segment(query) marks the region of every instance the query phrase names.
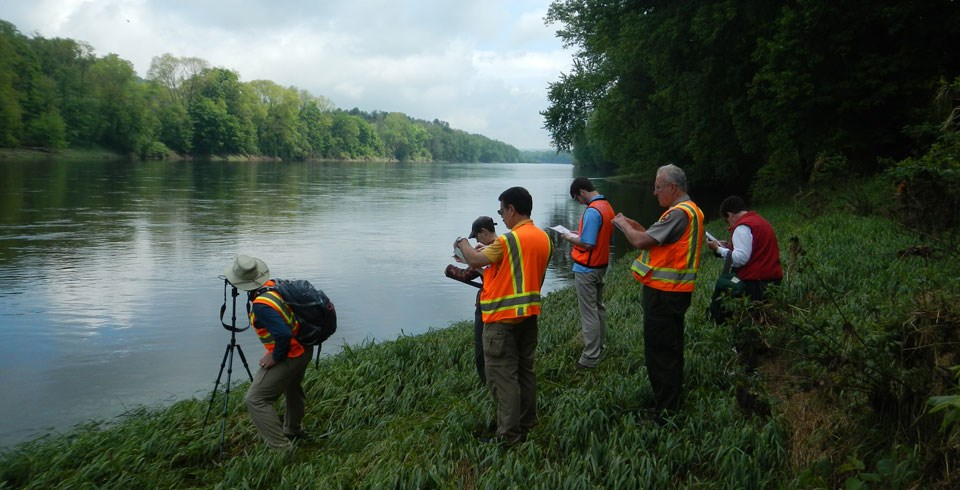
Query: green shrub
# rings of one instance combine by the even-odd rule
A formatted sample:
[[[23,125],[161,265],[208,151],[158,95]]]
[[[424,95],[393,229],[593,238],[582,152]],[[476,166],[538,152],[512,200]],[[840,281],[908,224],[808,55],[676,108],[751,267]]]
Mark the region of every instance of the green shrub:
[[[923,156],[908,158],[893,165],[884,174],[896,185],[897,216],[901,222],[911,228],[935,232],[945,229],[956,229],[960,223],[960,213],[955,212],[960,203],[960,128],[960,76],[952,84],[942,83],[937,98],[938,103],[937,112],[944,120],[939,126],[935,141]]]
[[[163,142],[155,141],[150,143],[142,150],[141,158],[145,160],[166,160],[170,155],[171,151]]]

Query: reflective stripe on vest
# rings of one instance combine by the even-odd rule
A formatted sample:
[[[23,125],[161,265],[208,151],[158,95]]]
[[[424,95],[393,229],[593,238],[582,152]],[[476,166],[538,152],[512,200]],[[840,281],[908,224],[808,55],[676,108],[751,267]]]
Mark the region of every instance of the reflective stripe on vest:
[[[291,326],[292,335],[288,357],[299,357],[304,351],[302,345],[297,342],[296,337],[299,330],[299,323],[294,315],[292,310],[286,305],[280,296],[276,291],[270,290],[259,295],[253,302],[255,304],[261,304],[266,305],[278,312],[289,327]],[[269,353],[275,349],[275,342],[273,337],[267,329],[258,327],[256,323],[255,313],[251,309],[250,318],[250,322],[254,327],[259,339],[263,344]],[[264,285],[268,287],[272,285],[272,281]]]
[[[646,285],[663,291],[689,292],[693,291],[699,265],[700,253],[703,242],[702,220],[703,216],[699,208],[691,201],[684,201],[667,210],[660,219],[674,209],[680,209],[688,215],[688,225],[678,241],[672,244],[661,245],[642,251],[632,264],[631,269],[636,279]]]
[[[581,217],[578,234],[583,234],[583,219],[588,209],[593,208],[601,215],[601,225],[598,231],[595,246],[589,250],[576,246],[571,250],[571,257],[574,262],[580,265],[591,268],[600,268],[608,266],[611,239],[613,234],[613,227],[612,220],[615,214],[613,208],[605,198],[599,197],[591,201]]]
[[[539,314],[541,298],[540,292],[552,248],[552,244],[544,232],[534,226],[531,222],[499,237],[504,251],[503,259],[500,264],[490,267],[484,276],[484,288],[481,293],[480,309],[484,323],[493,323],[500,320],[522,318]]]

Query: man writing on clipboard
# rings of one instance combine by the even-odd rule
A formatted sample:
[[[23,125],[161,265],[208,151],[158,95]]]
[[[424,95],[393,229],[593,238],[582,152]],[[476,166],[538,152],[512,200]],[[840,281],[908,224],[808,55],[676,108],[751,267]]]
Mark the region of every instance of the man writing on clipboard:
[[[571,253],[579,310],[584,347],[583,351],[576,365],[577,369],[592,369],[597,367],[605,342],[606,334],[605,307],[603,302],[604,278],[608,266],[613,229],[614,210],[606,198],[597,191],[591,181],[585,177],[576,177],[571,184],[570,195],[576,201],[587,206],[581,217],[578,232],[574,234],[568,230],[562,233],[562,237],[573,245]]]
[[[729,263],[744,288],[742,293],[749,297],[751,301],[762,301],[769,285],[780,285],[783,275],[779,254],[779,246],[773,228],[768,221],[755,212],[748,210],[745,201],[737,196],[730,196],[720,203],[720,215],[727,223],[731,232],[731,243],[723,242],[708,234],[707,246],[713,250],[717,256]],[[758,351],[761,345],[758,331],[751,325],[737,325],[734,334],[734,344],[741,362],[749,372],[755,371],[758,363]],[[718,323],[723,323],[729,315],[723,308],[720,292],[716,290],[709,310],[712,318]]]

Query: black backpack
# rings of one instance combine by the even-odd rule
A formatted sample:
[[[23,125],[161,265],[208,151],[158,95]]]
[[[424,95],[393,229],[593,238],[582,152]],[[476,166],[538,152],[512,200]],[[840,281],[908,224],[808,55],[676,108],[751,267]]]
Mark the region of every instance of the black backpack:
[[[279,293],[283,300],[293,311],[300,323],[299,331],[296,337],[297,341],[305,346],[318,346],[335,333],[337,326],[337,317],[334,305],[322,290],[317,290],[308,280],[293,280],[275,279],[276,285],[272,289]]]

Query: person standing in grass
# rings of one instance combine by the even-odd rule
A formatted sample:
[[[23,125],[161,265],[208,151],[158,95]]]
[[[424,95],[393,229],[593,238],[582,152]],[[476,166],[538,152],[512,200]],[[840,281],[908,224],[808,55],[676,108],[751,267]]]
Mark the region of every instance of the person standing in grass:
[[[313,355],[313,347],[300,344],[295,338],[300,326],[291,308],[287,306],[278,292],[269,288],[276,282],[269,278],[269,269],[263,261],[246,255],[239,255],[225,270],[224,274],[229,282],[237,288],[248,292],[252,307],[249,315],[250,321],[267,352],[259,361],[259,368],[245,396],[245,403],[254,425],[268,447],[287,450],[292,447],[291,441],[305,437],[301,424],[305,411],[306,397],[301,385],[307,367]],[[282,394],[285,398],[286,408],[282,424],[274,408],[274,404]]]
[[[731,232],[731,242],[708,241],[707,246],[713,250],[717,256],[725,260],[729,257],[731,266],[744,286],[744,293],[753,301],[762,301],[768,285],[780,285],[783,275],[780,259],[778,240],[770,223],[757,213],[748,209],[744,200],[738,196],[729,196],[721,202],[719,213],[728,225]],[[750,371],[756,370],[759,339],[755,330],[749,327],[735,332],[735,345],[742,364]],[[712,310],[718,323],[722,323],[727,315],[718,304]]]
[[[483,321],[480,307],[481,291],[477,291],[474,324],[474,352],[475,364],[478,376],[482,385],[486,385],[486,380],[482,339],[483,327]],[[496,223],[489,216],[480,216],[473,222],[469,238],[477,240],[478,244],[475,249],[479,251],[493,243],[497,238],[495,231]],[[478,278],[483,279],[483,271],[471,268],[460,268],[450,264],[445,271],[445,275],[451,278],[482,289],[482,285],[473,281]],[[462,239],[458,237],[457,244]]]
[[[486,377],[497,407],[497,432],[491,442],[497,442],[508,447],[526,440],[527,434],[537,423],[536,379],[534,366],[538,335],[537,319],[540,312],[542,287],[552,249],[552,242],[543,230],[537,227],[530,218],[532,210],[532,198],[527,190],[521,187],[511,187],[499,195],[499,214],[510,231],[500,236],[489,246],[480,251],[475,250],[466,239],[458,239],[454,244],[462,253],[467,264],[475,269],[486,267],[480,305],[484,326],[483,337]]]
[[[659,168],[656,174],[654,192],[660,205],[667,209],[656,223],[647,228],[622,214],[617,214],[612,222],[623,231],[630,244],[642,251],[631,267],[634,278],[642,284],[641,301],[644,317],[644,349],[648,375],[654,394],[654,412],[658,421],[679,411],[682,405],[683,385],[685,314],[690,305],[696,281],[704,235],[702,210],[689,198],[685,174],[679,167],[669,164]]]
[[[595,188],[591,181],[585,177],[576,177],[570,185],[570,196],[578,202],[587,206],[580,220],[577,234],[565,233],[561,236],[573,245],[571,253],[584,345],[583,351],[576,365],[581,369],[591,369],[597,367],[605,341],[606,334],[605,311],[603,300],[604,278],[608,266],[613,228],[612,220],[615,214],[611,205]]]

